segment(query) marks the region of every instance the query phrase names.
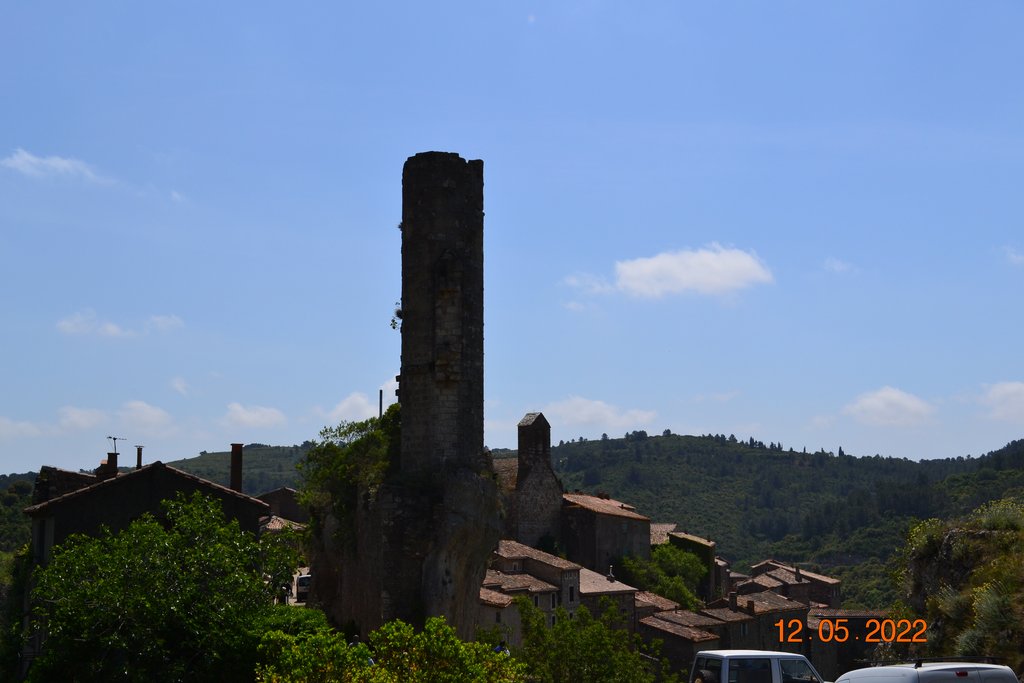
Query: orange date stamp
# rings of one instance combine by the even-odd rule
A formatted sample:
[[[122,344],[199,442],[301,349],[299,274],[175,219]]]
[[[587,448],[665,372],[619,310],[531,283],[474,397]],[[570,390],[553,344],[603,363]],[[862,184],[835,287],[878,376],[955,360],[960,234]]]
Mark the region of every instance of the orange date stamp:
[[[773,624],[778,630],[779,643],[800,643],[811,641],[843,643],[851,640],[869,643],[926,643],[928,625],[925,619],[868,619],[863,626],[863,631],[851,629],[848,619],[842,618],[828,619],[824,618],[819,621],[816,631],[806,626],[801,619],[779,620]]]

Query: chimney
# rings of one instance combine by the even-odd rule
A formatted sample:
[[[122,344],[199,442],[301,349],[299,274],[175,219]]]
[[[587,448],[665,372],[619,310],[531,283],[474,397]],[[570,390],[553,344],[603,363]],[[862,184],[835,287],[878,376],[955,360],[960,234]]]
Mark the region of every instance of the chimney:
[[[795,574],[796,580],[798,583],[802,581],[801,571],[799,567],[800,566],[795,566]]]
[[[751,615],[756,617],[755,601],[749,598],[746,602],[746,606],[745,611]]]
[[[106,460],[101,461],[100,466],[96,469],[95,473],[98,479],[103,480],[114,477],[117,473],[118,463],[118,452],[108,452]]]
[[[729,604],[729,609],[733,611],[738,611],[738,603],[737,594],[734,590],[728,594]]]
[[[230,477],[230,489],[242,493],[242,460],[243,444],[239,443],[231,443],[231,450]]]
[[[136,468],[137,470],[142,468],[142,454],[143,446],[139,445],[136,446],[137,452],[137,461]]]

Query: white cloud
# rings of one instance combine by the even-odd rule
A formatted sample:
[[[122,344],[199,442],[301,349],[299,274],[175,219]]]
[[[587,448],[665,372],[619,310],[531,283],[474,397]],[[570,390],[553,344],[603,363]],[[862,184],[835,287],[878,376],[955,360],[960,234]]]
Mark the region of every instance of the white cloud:
[[[170,384],[171,388],[182,396],[186,396],[188,393],[189,387],[185,379],[181,377],[175,377],[171,379]]]
[[[889,386],[863,394],[843,408],[843,412],[866,424],[880,426],[915,426],[925,423],[934,411],[933,407],[925,401],[913,395]]]
[[[358,421],[378,416],[378,406],[373,404],[365,394],[358,392],[353,392],[343,399],[328,412],[328,416],[332,424],[336,424],[342,421]]]
[[[833,257],[829,257],[824,261],[823,266],[826,271],[827,271],[839,274],[855,271],[854,267],[850,264]]]
[[[1004,250],[1008,260],[1013,266],[1024,266],[1024,253],[1023,253],[1012,247],[1006,246]]]
[[[170,194],[171,199],[176,203],[185,203],[187,200],[185,196],[178,192],[172,190]]]
[[[58,410],[59,418],[59,428],[67,430],[83,430],[93,428],[103,423],[107,420],[107,415],[102,411],[94,409],[88,409],[78,408],[71,406],[64,406]]]
[[[85,309],[58,321],[56,327],[62,333],[68,335],[94,335],[110,337],[132,337],[134,333],[108,321],[101,321],[92,309]]]
[[[140,400],[125,402],[119,412],[119,418],[124,422],[125,428],[140,435],[149,436],[165,436],[173,431],[173,419],[169,413],[162,409]]]
[[[166,332],[185,326],[181,318],[175,315],[151,315],[147,323],[147,329],[154,330],[157,332]]]
[[[1002,382],[989,386],[980,401],[990,408],[989,417],[997,420],[1024,424],[1024,382]]]
[[[282,412],[274,408],[259,406],[244,406],[234,401],[227,406],[228,411],[224,418],[225,422],[230,425],[251,428],[262,428],[278,426],[286,423],[287,419]]]
[[[0,438],[32,437],[41,435],[43,431],[40,427],[30,422],[12,420],[6,417],[0,416]]]
[[[39,178],[59,176],[78,177],[93,183],[108,184],[114,182],[96,173],[90,165],[77,159],[54,156],[44,157],[38,157],[23,149],[19,148],[9,156],[0,160],[0,165],[16,171],[26,176]]]
[[[659,253],[655,256],[615,262],[617,288],[632,295],[650,298],[658,298],[668,294],[676,294],[688,291],[712,295],[723,294],[758,284],[774,282],[772,273],[754,254],[713,243],[701,249]]]
[[[587,273],[579,273],[567,276],[563,279],[563,283],[575,289],[581,290],[589,294],[602,294],[614,291],[616,288],[604,279]]]
[[[552,423],[556,423],[560,426],[589,426],[605,430],[642,427],[653,421],[658,414],[654,411],[648,411],[636,409],[624,410],[600,400],[593,400],[571,395],[568,399],[548,404],[543,410]]]

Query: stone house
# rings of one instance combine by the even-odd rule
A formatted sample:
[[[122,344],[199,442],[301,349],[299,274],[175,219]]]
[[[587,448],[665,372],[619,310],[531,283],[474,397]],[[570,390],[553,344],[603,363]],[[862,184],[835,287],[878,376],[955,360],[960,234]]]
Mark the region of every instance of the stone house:
[[[684,532],[673,531],[667,534],[667,540],[674,546],[691,553],[699,558],[706,571],[704,580],[697,588],[697,595],[706,602],[720,596],[720,584],[718,580],[718,567],[716,563],[716,550],[717,544],[709,538],[704,538]]]
[[[609,602],[616,607],[623,620],[624,627],[634,633],[637,627],[636,606],[636,599],[637,589],[619,581],[611,574],[603,575],[585,568],[581,568],[579,578],[580,584],[581,602],[595,618],[604,613],[604,605]]]
[[[256,496],[271,507],[272,514],[278,517],[303,524],[309,523],[309,512],[300,505],[297,499],[297,492],[294,488],[286,487],[279,488]]]
[[[627,555],[643,559],[650,559],[650,519],[638,513],[633,506],[616,500],[578,493],[567,493],[563,495],[562,520],[562,537],[567,556],[582,565],[603,575],[617,558]]]
[[[740,593],[770,590],[806,604],[816,603],[833,608],[838,608],[841,602],[841,580],[808,571],[770,559],[751,566],[750,579],[737,585],[736,590]]]
[[[638,631],[642,638],[649,643],[656,640],[661,642],[661,656],[668,660],[670,670],[677,672],[687,669],[696,653],[703,650],[721,649],[720,639],[714,633],[674,621],[663,619],[658,615],[651,615],[640,620]]]
[[[267,503],[232,489],[184,472],[159,461],[122,474],[100,467],[96,475],[70,476],[68,472],[44,467],[40,474],[43,484],[36,492],[34,504],[23,511],[32,519],[32,553],[34,562],[42,564],[47,561],[53,548],[73,533],[96,535],[104,525],[114,532],[125,529],[131,522],[147,513],[157,516],[162,514],[161,502],[182,493],[188,495],[198,491],[221,502],[228,519],[237,519],[242,530],[258,535],[262,524],[272,513]],[[78,488],[72,488],[73,483],[81,484]]]

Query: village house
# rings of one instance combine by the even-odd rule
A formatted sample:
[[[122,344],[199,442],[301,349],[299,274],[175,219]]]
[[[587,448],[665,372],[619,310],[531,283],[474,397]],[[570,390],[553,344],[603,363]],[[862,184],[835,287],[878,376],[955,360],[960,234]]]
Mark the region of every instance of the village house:
[[[604,574],[617,558],[627,555],[642,559],[650,558],[650,519],[638,513],[633,506],[613,499],[578,493],[565,493],[563,497],[562,520],[562,537],[568,558],[594,571]]]
[[[807,604],[818,604],[837,609],[841,602],[841,580],[808,571],[770,559],[751,566],[750,578],[737,584],[735,588],[738,593],[751,593],[769,590]]]
[[[117,467],[117,454],[110,454],[94,474],[76,473],[45,466],[40,470],[32,505],[23,511],[32,519],[32,555],[34,563],[45,564],[54,546],[58,545],[71,534],[96,535],[103,526],[115,532],[125,529],[131,522],[147,513],[158,516],[162,514],[161,502],[182,493],[188,496],[197,491],[220,501],[227,517],[238,520],[241,529],[257,535],[272,516],[270,504],[241,492],[241,444],[234,444],[232,452],[232,482],[238,484],[236,488],[226,487],[171,467],[159,461],[119,474]]]

